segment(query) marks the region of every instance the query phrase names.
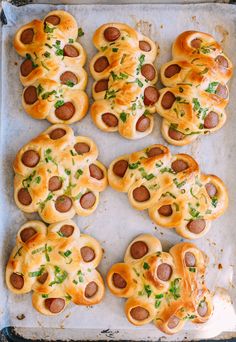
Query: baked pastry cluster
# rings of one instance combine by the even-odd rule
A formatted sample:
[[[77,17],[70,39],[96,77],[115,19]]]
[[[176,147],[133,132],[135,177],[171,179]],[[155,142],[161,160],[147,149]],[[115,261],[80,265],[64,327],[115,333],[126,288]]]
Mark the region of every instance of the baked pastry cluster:
[[[14,196],[16,204],[22,211],[30,213],[38,212],[44,221],[48,223],[52,223],[71,218],[76,214],[83,216],[90,215],[97,207],[99,200],[99,193],[105,189],[107,184],[107,171],[103,164],[97,160],[98,152],[97,146],[90,138],[81,136],[74,136],[73,130],[67,125],[61,124],[50,126],[50,127],[28,143],[17,153],[14,163],[15,178],[14,181]]]
[[[153,64],[157,53],[157,48],[152,40],[125,24],[119,23],[109,23],[103,25],[96,30],[92,40],[95,46],[99,51],[92,59],[90,65],[91,74],[95,80],[92,92],[95,101],[91,108],[91,112],[92,118],[97,127],[104,131],[109,132],[119,131],[122,136],[129,139],[139,139],[149,134],[153,128],[153,119],[152,114],[156,112],[155,108],[155,104],[159,96],[158,90],[154,86],[157,80],[157,71]]]
[[[78,305],[93,305],[99,303],[102,299],[104,295],[104,284],[101,276],[96,269],[100,262],[102,257],[102,249],[98,241],[86,234],[81,234],[76,224],[72,220],[67,220],[59,223],[53,224],[48,227],[41,221],[29,221],[22,226],[17,234],[16,245],[12,252],[6,268],[6,282],[9,289],[16,294],[24,294],[33,290],[32,303],[35,309],[41,313],[47,315],[55,315],[63,311],[68,304],[72,302]]]
[[[190,143],[200,135],[217,131],[224,125],[226,118],[225,108],[229,100],[229,92],[227,84],[232,75],[233,69],[232,63],[222,50],[222,46],[210,35],[205,33],[194,31],[186,31],[178,36],[173,45],[172,50],[173,60],[163,65],[161,69],[161,80],[166,88],[160,90],[160,96],[156,106],[157,112],[163,117],[162,126],[162,132],[163,136],[170,144],[182,146]]]
[[[88,97],[84,90],[87,83],[87,74],[83,67],[86,60],[86,53],[82,46],[77,42],[78,32],[78,26],[73,16],[67,12],[59,10],[51,11],[42,21],[37,19],[21,27],[17,32],[14,39],[14,46],[16,50],[21,56],[25,58],[20,68],[20,80],[25,88],[23,92],[22,99],[23,106],[26,112],[35,119],[46,119],[52,123],[66,123],[70,124],[82,119],[85,116],[88,109]]]
[[[107,282],[110,290],[115,296],[128,298],[125,304],[125,313],[129,321],[133,324],[139,326],[146,324],[152,321],[162,331],[167,334],[173,334],[179,332],[188,320],[194,323],[204,323],[209,319],[213,311],[212,298],[210,293],[205,284],[205,274],[207,262],[206,257],[202,251],[197,248],[197,246],[191,243],[180,243],[171,248],[169,252],[162,252],[161,242],[153,236],[145,234],[139,236],[131,242],[127,249],[125,254],[124,263],[118,263],[112,266],[107,275]]]
[[[186,238],[191,239],[199,238],[206,234],[210,227],[211,221],[223,214],[228,204],[228,198],[227,191],[224,184],[221,179],[214,175],[208,175],[202,174],[196,161],[190,156],[186,154],[180,154],[172,155],[167,147],[162,145],[152,145],[143,150],[121,156],[115,159],[110,165],[108,171],[108,178],[110,186],[118,191],[127,192],[130,203],[135,209],[142,210],[148,209],[150,217],[156,224],[165,228],[175,228],[177,233]]]

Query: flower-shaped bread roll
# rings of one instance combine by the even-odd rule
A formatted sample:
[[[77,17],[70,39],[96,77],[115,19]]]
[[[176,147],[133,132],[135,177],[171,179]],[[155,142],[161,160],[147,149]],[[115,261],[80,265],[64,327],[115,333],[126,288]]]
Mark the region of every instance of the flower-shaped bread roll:
[[[88,109],[88,97],[84,90],[87,83],[87,74],[83,67],[86,60],[86,54],[82,46],[77,42],[78,30],[77,24],[73,16],[66,11],[56,10],[49,13],[42,21],[37,19],[23,26],[17,31],[14,41],[14,46],[16,50],[21,56],[25,58],[20,68],[20,80],[25,88],[23,93],[22,100],[23,106],[26,112],[34,118],[39,119],[46,119],[52,123],[72,123],[82,119],[85,116]]]
[[[119,131],[122,136],[129,139],[139,139],[151,133],[153,126],[153,119],[152,114],[155,113],[155,104],[159,96],[158,90],[154,86],[157,80],[157,71],[154,66],[153,63],[157,54],[157,49],[153,41],[125,24],[119,23],[107,23],[98,28],[94,34],[93,41],[95,46],[99,51],[92,59],[90,65],[91,73],[95,80],[93,87],[93,96],[95,101],[91,108],[92,119],[97,126],[104,131],[109,132]]]
[[[161,242],[158,239],[151,235],[144,234],[139,236],[131,242],[127,249],[123,263],[118,263],[112,266],[107,275],[107,282],[110,290],[115,296],[128,298],[125,305],[125,312],[128,319],[132,324],[139,326],[146,324],[152,321],[162,331],[167,334],[173,334],[179,332],[183,327],[186,321],[190,320],[194,323],[205,323],[210,317],[213,310],[211,295],[205,284],[205,275],[207,259],[203,252],[197,248],[197,246],[191,243],[180,243],[171,248],[169,252],[162,252]]]
[[[96,269],[100,262],[102,257],[102,249],[99,243],[93,238],[85,234],[81,234],[76,224],[71,220],[67,220],[59,223],[53,224],[48,227],[41,221],[29,221],[22,226],[17,234],[16,245],[12,252],[6,268],[6,282],[9,289],[16,294],[22,294],[27,293],[33,290],[32,303],[35,309],[41,313],[47,315],[54,315],[60,313],[70,301],[79,305],[93,305],[99,303],[102,299],[104,295],[104,284],[101,276]]]
[[[143,210],[148,209],[151,219],[157,224],[166,228],[176,228],[177,233],[186,238],[191,239],[199,238],[206,234],[210,227],[211,221],[223,214],[227,207],[228,203],[227,191],[224,184],[221,179],[214,175],[208,175],[202,174],[196,161],[190,156],[186,154],[177,154],[172,156],[168,148],[162,145],[152,145],[141,151],[121,156],[115,159],[110,165],[108,171],[108,177],[109,183],[115,190],[128,193],[128,197],[130,202],[133,207],[139,210]]]
[[[178,36],[173,45],[172,50],[173,60],[163,65],[161,69],[161,82],[167,87],[160,91],[160,96],[156,106],[157,112],[164,118],[162,124],[162,132],[163,136],[169,143],[180,146],[188,144],[197,138],[198,135],[214,132],[221,128],[224,124],[226,120],[226,114],[224,109],[228,103],[229,99],[229,93],[227,83],[232,75],[233,67],[231,62],[227,56],[223,53],[221,45],[215,41],[211,35],[195,31],[186,31]]]
[[[107,172],[105,167],[97,160],[98,150],[94,142],[89,137],[75,136],[72,130],[68,125],[58,124],[50,127],[28,143],[17,153],[14,163],[14,170],[16,174],[14,181],[14,195],[16,204],[22,211],[30,213],[37,211],[44,221],[50,223],[58,222],[67,219],[71,218],[76,214],[83,216],[90,215],[97,207],[99,200],[99,193],[105,189],[107,184]]]

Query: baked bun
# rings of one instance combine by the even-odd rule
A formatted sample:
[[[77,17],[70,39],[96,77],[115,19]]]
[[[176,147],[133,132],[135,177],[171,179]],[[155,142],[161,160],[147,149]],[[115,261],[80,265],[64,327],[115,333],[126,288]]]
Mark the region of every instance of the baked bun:
[[[226,118],[225,108],[229,100],[229,92],[227,84],[232,75],[233,69],[233,65],[227,56],[223,53],[221,45],[210,35],[205,33],[194,31],[186,31],[179,35],[173,44],[172,51],[173,60],[165,64],[161,68],[161,80],[166,88],[161,89],[159,99],[156,105],[157,112],[163,117],[162,126],[162,133],[164,138],[171,144],[179,146],[185,145],[190,143],[200,135],[217,131],[224,125]]]
[[[15,178],[14,181],[14,196],[16,204],[22,211],[30,213],[38,212],[44,221],[48,223],[52,223],[72,218],[76,214],[83,216],[90,215],[97,207],[99,200],[99,192],[103,191],[107,185],[107,172],[105,166],[97,160],[98,154],[98,149],[94,142],[88,137],[74,136],[73,130],[67,125],[58,124],[50,127],[20,149],[16,156],[14,163]]]
[[[94,305],[100,302],[104,295],[104,284],[101,276],[96,269],[100,262],[102,257],[102,249],[98,241],[86,234],[81,234],[76,224],[71,220],[67,220],[59,223],[53,224],[48,227],[41,221],[29,221],[22,226],[17,234],[16,245],[12,252],[6,268],[6,282],[9,289],[16,294],[24,294],[33,290],[32,303],[35,309],[45,315],[55,315],[63,311],[70,301],[79,305]]]
[[[206,234],[210,227],[211,221],[223,214],[228,205],[228,197],[226,188],[221,179],[214,175],[206,175],[201,173],[198,164],[190,155],[184,154],[177,154],[172,156],[169,150],[166,146],[156,144],[148,147],[144,150],[121,156],[115,159],[110,165],[108,171],[108,178],[110,186],[118,191],[127,192],[130,203],[135,209],[142,210],[148,209],[150,218],[157,224],[165,228],[176,228],[176,232],[182,236],[189,239],[194,239],[199,238]]]
[[[209,319],[213,311],[212,297],[205,284],[205,275],[207,259],[204,253],[191,243],[180,243],[171,248],[169,252],[162,252],[161,242],[152,235],[145,234],[139,236],[131,242],[127,249],[125,254],[124,263],[119,263],[112,266],[107,275],[107,284],[112,293],[117,296],[128,298],[125,305],[125,313],[129,321],[133,324],[139,326],[146,324],[152,321],[162,331],[167,334],[174,334],[179,332],[188,320],[194,323],[204,323]]]
[[[90,70],[95,82],[93,86],[93,97],[95,101],[91,107],[91,115],[93,120],[97,127],[106,132],[113,132],[118,131],[124,137],[128,139],[139,139],[151,133],[153,126],[153,118],[152,114],[156,113],[155,104],[160,94],[154,85],[157,80],[157,70],[153,64],[157,54],[157,48],[153,41],[127,25],[122,23],[109,23],[103,25],[96,30],[93,37],[94,46],[100,51],[92,58],[90,65]]]
[[[23,106],[26,112],[35,119],[46,119],[52,123],[65,123],[70,124],[80,120],[85,116],[88,109],[88,97],[84,90],[87,84],[87,74],[83,67],[86,60],[86,53],[82,46],[77,42],[78,30],[77,24],[73,16],[66,11],[56,10],[49,13],[42,21],[37,19],[21,27],[17,32],[14,39],[14,46],[16,50],[21,56],[25,58],[20,68],[20,80],[25,88],[23,92],[22,99]]]

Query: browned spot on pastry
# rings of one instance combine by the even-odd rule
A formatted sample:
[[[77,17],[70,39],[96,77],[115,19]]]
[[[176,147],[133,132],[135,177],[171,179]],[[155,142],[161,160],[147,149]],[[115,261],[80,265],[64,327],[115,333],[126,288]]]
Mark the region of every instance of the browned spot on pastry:
[[[167,324],[169,329],[174,329],[179,324],[180,320],[177,316],[173,315],[169,318],[168,324]]]
[[[176,160],[173,162],[172,162],[171,166],[172,168],[176,173],[181,172],[187,169],[188,169],[188,165],[184,160],[178,159]]]
[[[95,164],[91,164],[89,167],[90,175],[91,177],[96,179],[99,180],[103,179],[104,178],[104,174],[102,170],[96,165]]]
[[[96,201],[96,199],[95,195],[91,192],[88,192],[86,193],[82,196],[80,200],[80,204],[83,209],[88,209],[92,208]]]
[[[157,272],[156,270],[157,276],[158,278],[163,281],[167,281],[171,278],[172,272],[172,268],[169,264],[165,263],[160,264],[157,268]]]
[[[69,237],[73,234],[74,230],[74,227],[71,225],[66,225],[68,224],[64,225],[60,228],[60,233],[65,237]]]
[[[75,113],[75,109],[74,105],[70,102],[66,102],[61,106],[55,109],[55,115],[60,119],[64,121],[71,119],[71,118],[74,114]]]
[[[104,36],[107,41],[112,42],[116,40],[120,37],[120,30],[118,28],[114,27],[107,27],[104,32]]]
[[[72,58],[80,56],[79,55],[79,51],[72,45],[69,44],[65,45],[63,50],[64,56],[72,57]]]
[[[77,77],[74,73],[70,71],[65,71],[67,72],[62,73],[60,77],[60,80],[62,84],[67,84],[69,82],[73,83],[74,85],[78,83],[78,79]]]
[[[140,132],[145,132],[150,126],[150,118],[144,115],[142,115],[138,120],[136,124],[136,130]]]
[[[94,70],[99,73],[103,72],[109,65],[109,62],[107,58],[108,57],[102,56],[98,58],[94,64]]]
[[[45,22],[47,22],[55,26],[60,24],[60,17],[59,17],[56,15],[51,15],[45,18]]]
[[[24,285],[24,279],[22,275],[16,273],[12,273],[10,277],[10,282],[13,287],[18,290],[22,289]]]
[[[202,317],[206,316],[206,315],[208,311],[208,306],[206,302],[205,301],[201,301],[199,305],[197,310],[198,314]]]
[[[134,199],[138,202],[144,202],[150,199],[150,194],[148,190],[145,186],[140,186],[133,190],[133,195]]]
[[[184,139],[185,135],[181,132],[174,129],[170,127],[168,131],[168,135],[174,140],[175,140],[179,141]]]
[[[226,86],[222,84],[219,84],[216,89],[216,95],[224,99],[226,99],[228,96],[228,91]]]
[[[23,153],[21,160],[24,165],[28,167],[35,167],[38,163],[40,159],[40,157],[38,153],[36,151],[32,150],[28,150]]]
[[[158,91],[155,87],[151,86],[149,86],[145,89],[144,94],[144,104],[147,106],[154,105],[157,101],[158,100],[160,95]]]
[[[214,184],[209,182],[209,184],[208,182],[205,186],[207,192],[209,196],[210,197],[212,198],[216,195],[217,191],[217,190]]]
[[[37,278],[37,281],[42,284],[44,284],[46,281],[48,276],[48,272],[44,272],[42,275]]]
[[[140,50],[147,52],[151,51],[151,45],[146,41],[139,41],[139,46]]]
[[[48,187],[49,191],[55,191],[61,189],[62,185],[62,181],[60,177],[56,176],[54,176],[49,179]]]
[[[167,217],[172,215],[173,211],[171,205],[164,205],[162,206],[158,209],[158,213],[163,216],[166,216]]]
[[[95,85],[95,89],[94,87],[96,93],[104,91],[108,89],[108,80],[106,79],[102,79],[98,81],[97,81]]]
[[[148,157],[152,157],[157,156],[163,154],[163,150],[161,148],[157,147],[154,147],[152,148],[146,152]]]
[[[199,234],[205,229],[206,225],[206,223],[204,219],[197,219],[195,220],[191,220],[187,225],[188,230],[193,233],[195,234]]]
[[[31,204],[32,203],[32,199],[29,193],[28,189],[24,188],[21,188],[18,193],[18,199],[21,204],[27,206]]]
[[[102,115],[102,119],[105,124],[109,127],[116,127],[118,124],[118,120],[116,116],[110,113],[105,113]]]
[[[88,153],[90,150],[90,148],[88,144],[87,143],[79,142],[80,143],[76,143],[74,146],[75,149],[77,153],[81,155],[85,153]]]
[[[21,75],[25,77],[29,75],[32,71],[34,69],[32,60],[31,60],[27,58],[28,59],[25,59],[22,63],[20,67]]]
[[[117,174],[117,176],[122,178],[124,175],[128,167],[128,162],[125,160],[120,160],[116,162],[113,167],[113,171],[116,176]]]
[[[20,233],[20,235],[22,242],[25,242],[32,238],[37,232],[33,227],[26,227],[28,228],[24,228]]]
[[[91,262],[95,257],[95,253],[93,249],[87,246],[85,246],[81,248],[80,252],[82,257],[85,262]]]
[[[37,90],[36,87],[32,86],[29,86],[25,89],[24,94],[24,99],[27,105],[28,104],[30,105],[36,102],[38,98],[37,94]]]
[[[136,306],[138,307],[133,308],[130,310],[130,314],[132,318],[138,321],[141,321],[147,319],[149,316],[149,312],[144,308],[140,306]]]
[[[219,118],[217,113],[213,111],[212,111],[210,112],[209,112],[205,118],[204,123],[204,128],[208,128],[209,129],[213,128],[217,126],[219,122]]]
[[[184,260],[185,258],[185,263],[187,267],[192,267],[196,266],[196,259],[193,253],[190,252],[186,252],[185,255]]]
[[[151,81],[155,78],[156,74],[155,68],[154,68],[152,64],[144,64],[141,68],[141,73],[147,80]]]
[[[132,257],[132,258],[136,259],[140,259],[141,258],[148,253],[148,248],[147,244],[143,241],[137,241],[133,243],[130,248],[130,253]]]
[[[114,286],[120,289],[124,289],[127,285],[127,283],[125,279],[119,274],[118,273],[114,273],[112,277],[112,279]]]
[[[176,100],[175,96],[172,92],[168,91],[167,91],[162,98],[161,103],[162,107],[167,110],[168,109],[170,109],[175,101]]]
[[[55,129],[52,131],[51,131],[49,135],[52,140],[56,140],[62,138],[66,133],[66,131],[64,129],[58,128],[56,129]]]
[[[202,40],[198,38],[196,38],[191,41],[191,45],[192,47],[197,49],[200,48],[201,44],[202,44]]]
[[[55,313],[55,314],[60,312],[64,309],[65,305],[65,300],[61,298],[48,298],[46,299],[45,300],[45,306],[51,313]]]
[[[64,195],[61,196],[60,196],[56,199],[55,206],[56,210],[62,213],[68,212],[71,209],[72,205],[72,201],[68,196]]]
[[[217,63],[221,64],[219,65],[225,68],[228,68],[228,61],[224,56],[220,55],[218,55],[215,60],[217,61]]]
[[[34,35],[34,30],[31,28],[27,28],[29,29],[25,29],[21,34],[20,39],[23,44],[28,44],[32,43]]]
[[[165,77],[170,78],[174,76],[174,75],[179,73],[181,69],[181,67],[177,64],[172,64],[170,65],[166,68],[164,73]]]
[[[92,281],[93,282],[88,283],[85,289],[85,296],[86,298],[90,298],[94,296],[97,293],[98,289],[98,284],[97,286],[96,282]]]

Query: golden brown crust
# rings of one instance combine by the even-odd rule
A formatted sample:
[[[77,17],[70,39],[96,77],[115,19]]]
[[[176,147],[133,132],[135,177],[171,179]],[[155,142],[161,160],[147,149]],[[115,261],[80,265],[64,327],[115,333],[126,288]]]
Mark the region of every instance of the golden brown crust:
[[[211,35],[205,33],[194,31],[186,31],[179,35],[174,42],[172,49],[173,60],[164,64],[161,68],[161,80],[166,88],[161,90],[159,99],[156,105],[157,112],[163,117],[162,130],[163,137],[171,144],[181,146],[188,144],[195,140],[199,135],[214,132],[221,128],[224,124],[226,120],[226,114],[224,110],[229,100],[229,91],[226,84],[232,76],[233,68],[232,64],[228,57],[223,53],[222,48]],[[173,105],[170,97],[168,102],[166,93],[171,93],[174,99]],[[213,118],[205,120],[211,111],[215,113]],[[181,133],[173,134],[169,133],[169,129],[173,130]]]
[[[154,42],[132,28],[125,24],[119,23],[109,23],[103,25],[96,30],[93,39],[94,44],[99,51],[92,59],[90,65],[90,70],[95,82],[93,86],[93,96],[95,101],[91,108],[91,113],[94,123],[102,130],[106,132],[113,132],[117,131],[126,138],[131,139],[136,139],[141,138],[149,134],[153,128],[153,118],[152,114],[155,113],[155,103],[159,95],[158,91],[154,86],[157,80],[157,71],[154,66],[153,63],[157,54],[157,49]],[[155,102],[149,104],[145,103],[145,99],[144,92],[147,87],[153,87],[156,98]],[[115,29],[117,34],[112,41],[108,41],[105,37],[105,33],[107,29]],[[103,114],[108,113],[113,114],[113,121],[109,124],[103,120]],[[140,41],[146,42],[150,48],[150,51],[142,51],[139,46]],[[103,59],[104,67],[97,68],[96,64],[100,57]],[[100,81],[107,82],[105,88],[101,87],[98,92],[97,86]],[[144,114],[146,118],[141,125],[139,120]],[[148,74],[149,80],[143,76]],[[148,68],[146,71],[141,67]]]
[[[14,196],[16,204],[22,211],[31,213],[37,211],[45,222],[52,223],[71,218],[76,214],[84,216],[90,215],[97,207],[99,200],[99,193],[105,189],[107,185],[107,172],[105,166],[97,160],[98,154],[98,149],[94,142],[88,137],[74,136],[73,130],[68,125],[58,124],[50,127],[20,149],[16,156],[14,163],[15,178],[14,181]],[[70,209],[65,211],[57,210],[57,199],[62,196],[67,196],[71,205]],[[28,167],[29,161],[25,164],[24,156],[27,151],[32,151],[38,155],[37,164],[32,167]],[[27,190],[31,197],[31,203],[25,202],[19,200],[19,192],[22,188]],[[87,152],[80,154],[75,150],[78,143],[87,146]],[[91,193],[93,198],[89,202],[92,206],[83,203],[83,194]],[[93,178],[91,172],[91,165],[93,169],[94,166],[100,170],[101,177]],[[56,176],[59,184],[50,189],[50,182],[51,178]],[[65,135],[53,141],[53,132],[59,131]]]
[[[148,209],[150,217],[155,223],[165,228],[176,228],[176,232],[182,236],[189,239],[194,239],[199,238],[206,234],[210,227],[211,221],[223,214],[228,205],[228,197],[226,188],[221,179],[214,175],[206,175],[202,174],[196,161],[190,156],[186,154],[177,154],[172,156],[169,150],[166,146],[156,144],[152,145],[141,151],[136,152],[118,157],[110,165],[108,171],[108,178],[110,186],[118,191],[127,192],[130,203],[135,209],[142,210]],[[117,174],[116,168],[119,161],[125,161],[126,165],[125,173],[122,175]],[[186,166],[181,172],[177,172],[175,165],[177,161]],[[155,152],[160,153],[155,156]]]
[[[65,306],[60,312],[71,302],[82,305],[94,305],[100,302],[103,298],[105,289],[102,277],[96,270],[102,258],[102,249],[99,243],[93,238],[85,234],[81,234],[76,224],[71,220],[67,220],[59,223],[53,224],[48,227],[41,221],[29,221],[22,226],[18,232],[15,246],[9,259],[6,269],[6,282],[9,289],[16,294],[22,294],[27,293],[33,290],[32,303],[35,309],[41,313],[47,315],[55,315],[57,312],[52,312],[47,308],[45,303],[46,299],[55,298],[59,298],[65,301]],[[88,262],[84,261],[80,250],[86,246],[90,248],[94,251],[94,259]],[[11,279],[13,273],[23,276],[23,284],[22,288],[18,289],[13,286]],[[97,291],[92,297],[86,297],[85,288],[91,282],[97,283]],[[22,232],[29,227],[34,229],[35,234],[25,241],[22,241]],[[65,237],[62,232],[62,227],[67,225],[73,228],[72,235]],[[47,273],[47,277],[40,283],[40,276]]]
[[[82,46],[77,42],[78,30],[77,24],[73,16],[65,11],[56,10],[51,12],[42,20],[34,20],[18,29],[14,39],[14,46],[16,50],[22,57],[26,57],[20,68],[20,80],[25,88],[22,97],[22,103],[25,110],[29,115],[36,119],[46,119],[52,123],[65,123],[70,124],[80,120],[85,116],[88,109],[88,97],[84,90],[87,84],[87,74],[83,67],[86,60],[86,53]],[[35,87],[37,95],[30,101],[24,97],[29,86]],[[33,37],[31,42],[24,43],[22,40],[22,35],[27,30],[33,30]],[[57,109],[65,103],[71,103],[74,108],[66,112],[64,108],[62,113],[58,113]],[[74,56],[69,56],[65,51],[65,45],[73,49]],[[53,17],[60,22],[55,24],[47,21],[48,17]],[[65,79],[61,79],[65,73],[69,74]],[[74,76],[69,76],[72,72]],[[24,63],[28,65],[23,67]]]
[[[205,274],[207,263],[207,259],[204,253],[191,243],[180,243],[171,248],[169,253],[162,252],[161,242],[155,237],[146,233],[135,238],[130,244],[127,249],[124,263],[114,264],[109,271],[107,277],[107,284],[112,293],[117,296],[128,298],[125,307],[125,312],[128,319],[134,325],[140,326],[150,322],[153,320],[155,325],[162,331],[167,334],[173,334],[179,332],[183,327],[186,321],[190,320],[194,323],[202,323],[207,321],[213,312],[212,297],[205,284]],[[138,259],[134,259],[130,253],[130,249],[136,242],[144,242],[148,248],[148,252],[143,256]],[[168,280],[160,280],[159,266],[167,265],[172,270]],[[114,274],[121,275],[126,282],[126,287],[121,289],[114,284]],[[193,267],[186,263],[186,253],[191,256],[191,260]]]

